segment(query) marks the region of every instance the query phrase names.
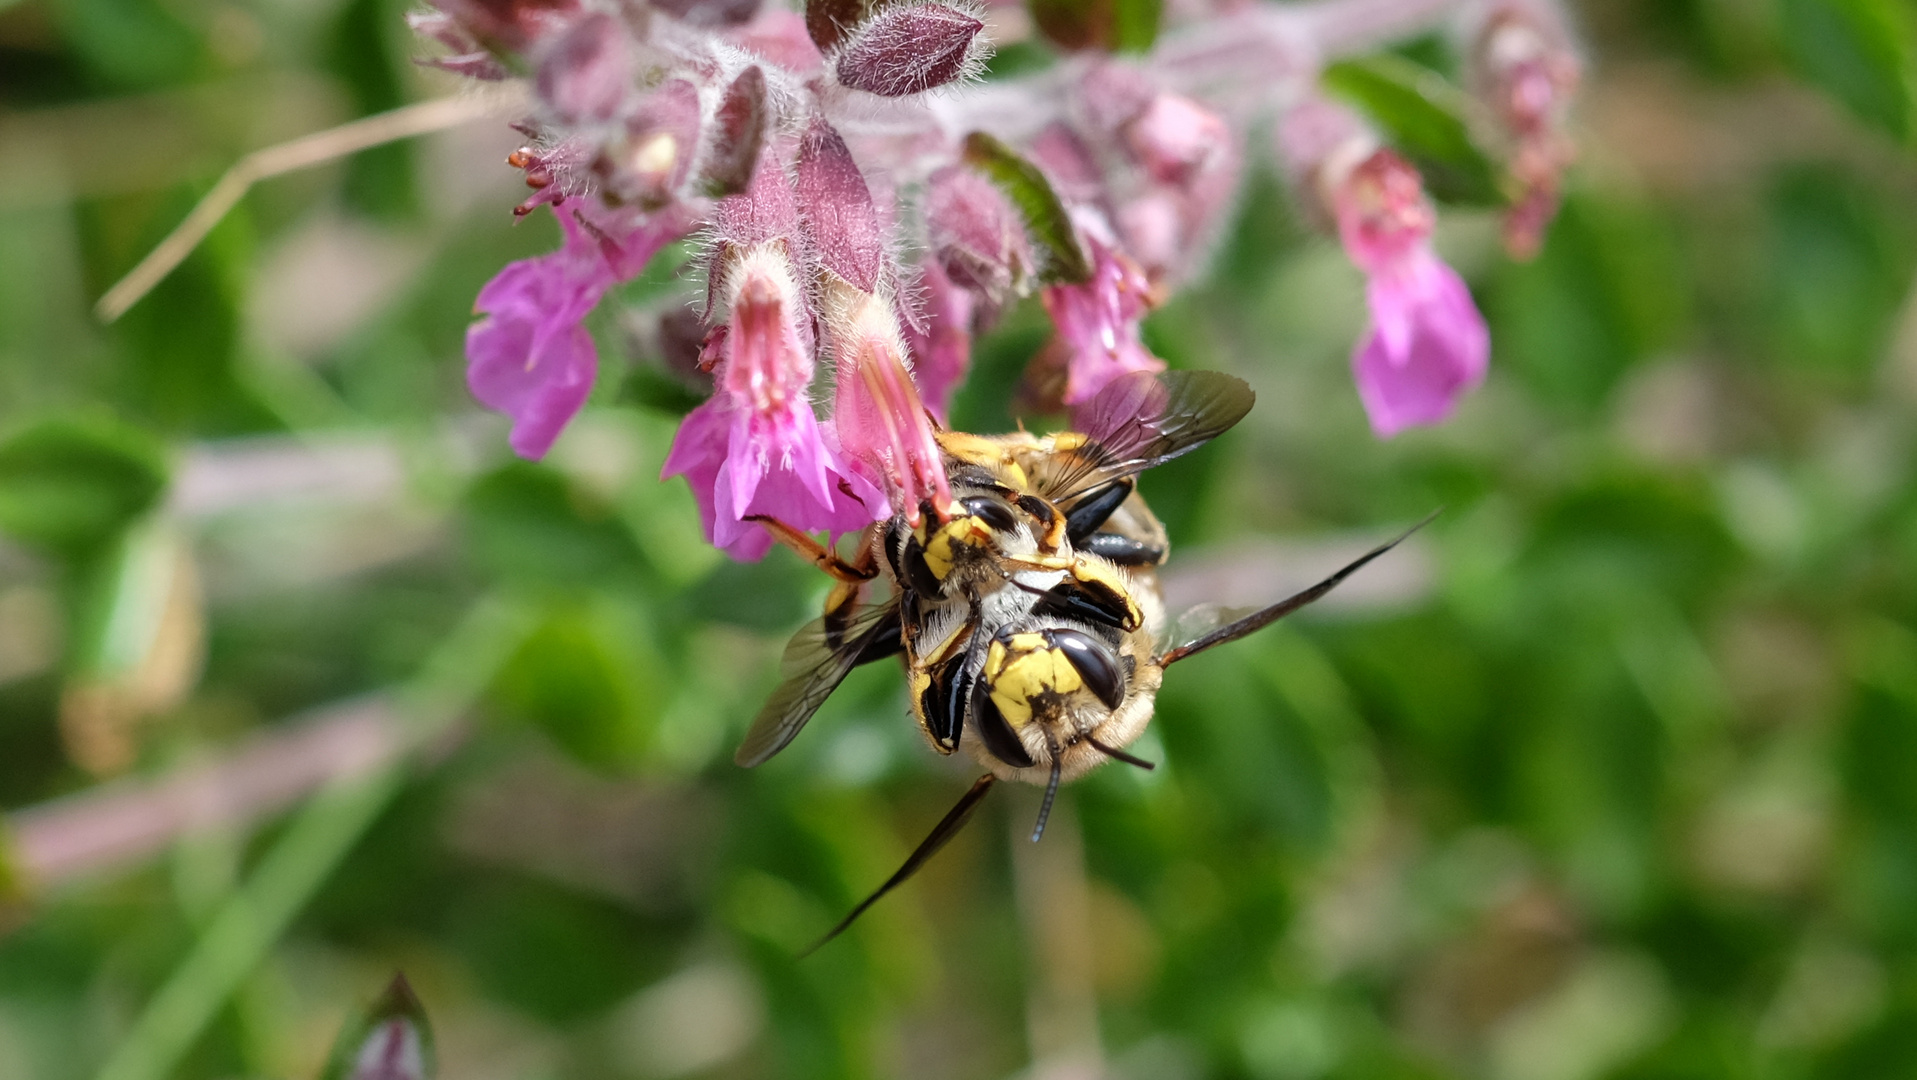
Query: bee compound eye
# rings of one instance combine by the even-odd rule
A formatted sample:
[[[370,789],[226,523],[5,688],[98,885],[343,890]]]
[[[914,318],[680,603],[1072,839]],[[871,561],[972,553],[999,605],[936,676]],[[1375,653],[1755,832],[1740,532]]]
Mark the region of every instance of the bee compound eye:
[[[993,531],[999,533],[1008,533],[1016,531],[1017,523],[1010,509],[998,500],[983,496],[972,496],[962,500],[961,504],[967,513],[980,519]]]
[[[1069,629],[1045,630],[1046,642],[1063,653],[1091,691],[1110,709],[1117,709],[1123,702],[1126,690],[1125,681],[1118,659],[1109,645],[1080,631]]]

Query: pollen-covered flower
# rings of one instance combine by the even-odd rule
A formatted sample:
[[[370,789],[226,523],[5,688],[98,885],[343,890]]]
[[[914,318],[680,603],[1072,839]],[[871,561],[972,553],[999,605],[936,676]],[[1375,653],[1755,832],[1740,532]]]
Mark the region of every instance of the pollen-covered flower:
[[[799,529],[839,534],[854,531],[890,512],[883,493],[847,466],[823,436],[807,393],[815,370],[801,295],[782,240],[770,240],[727,255],[718,294],[726,313],[714,396],[684,418],[661,476],[685,475],[699,504],[708,539],[738,560],[758,559],[770,548],[770,537],[750,516],[770,516]]]
[[[1489,332],[1462,279],[1431,250],[1430,239],[1435,217],[1415,168],[1389,149],[1380,149],[1347,171],[1332,190],[1332,204],[1343,246],[1366,275],[1370,323],[1353,356],[1354,376],[1371,425],[1380,436],[1390,436],[1408,426],[1437,423],[1449,417],[1461,397],[1482,381],[1488,364]]]
[[[1043,291],[1043,300],[1065,352],[1066,377],[1062,400],[1069,407],[1088,401],[1111,380],[1130,371],[1162,371],[1165,365],[1144,346],[1138,325],[1150,306],[1149,283],[1140,268],[1124,255],[1093,236],[1083,236],[1094,269],[1091,279],[1085,283],[1053,286]]]
[[[523,458],[541,458],[589,396],[597,371],[597,351],[582,322],[612,285],[635,276],[659,249],[685,233],[684,224],[668,215],[645,218],[619,228],[612,214],[586,218],[583,208],[557,210],[566,239],[559,251],[509,264],[482,289],[475,302],[476,311],[486,316],[467,330],[468,386],[480,402],[513,418],[510,446]]]
[[[886,480],[895,508],[916,524],[927,501],[941,514],[953,502],[931,421],[907,363],[907,354],[892,305],[827,271],[820,315],[832,339],[836,376],[834,422],[843,451],[865,462]]]

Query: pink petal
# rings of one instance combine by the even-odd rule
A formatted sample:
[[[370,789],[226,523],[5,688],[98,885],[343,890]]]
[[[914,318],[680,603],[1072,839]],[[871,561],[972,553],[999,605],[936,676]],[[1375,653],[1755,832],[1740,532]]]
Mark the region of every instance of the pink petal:
[[[1381,437],[1388,437],[1409,426],[1435,424],[1449,417],[1460,399],[1483,380],[1488,364],[1489,332],[1464,283],[1452,269],[1431,256],[1428,271],[1411,278],[1419,288],[1394,290],[1392,298],[1402,323],[1403,340],[1391,342],[1374,325],[1353,355],[1354,376],[1372,428]]]

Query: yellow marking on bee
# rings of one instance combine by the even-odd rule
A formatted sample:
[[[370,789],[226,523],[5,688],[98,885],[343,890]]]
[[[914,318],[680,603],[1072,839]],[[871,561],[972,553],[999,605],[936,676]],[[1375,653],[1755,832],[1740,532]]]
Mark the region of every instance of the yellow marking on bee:
[[[1081,433],[1068,431],[1061,431],[1050,436],[1053,452],[1064,453],[1074,451],[1082,447],[1091,441],[1089,437]]]
[[[1122,572],[1115,566],[1101,559],[1084,558],[1076,561],[1072,568],[1072,576],[1079,581],[1101,585],[1123,601],[1125,608],[1125,618],[1122,624],[1124,630],[1135,630],[1143,623],[1143,615],[1132,596]]]
[[[993,542],[993,533],[989,526],[975,516],[962,514],[941,526],[927,538],[922,540],[923,554],[927,567],[937,580],[943,581],[952,569],[958,558],[962,547],[985,548]]]
[[[961,432],[946,431],[936,433],[936,438],[942,450],[956,460],[981,467],[992,472],[1006,485],[1022,490],[1029,486],[1029,479],[1025,471],[1011,455],[1011,449],[1006,440],[969,434]]]
[[[970,619],[955,620],[942,639],[935,643],[931,648],[920,655],[922,665],[928,668],[942,663],[961,648],[970,638],[970,632],[977,627]]]
[[[995,641],[989,648],[984,673],[992,700],[1011,727],[1018,730],[1033,720],[1033,701],[1047,694],[1068,694],[1084,687],[1082,678],[1063,650],[1050,647],[1039,633],[1014,634],[1007,642]]]

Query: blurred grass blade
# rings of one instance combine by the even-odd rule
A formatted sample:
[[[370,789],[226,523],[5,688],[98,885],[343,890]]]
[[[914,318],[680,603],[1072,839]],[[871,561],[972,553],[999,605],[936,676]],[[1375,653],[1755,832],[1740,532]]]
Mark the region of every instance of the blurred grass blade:
[[[431,1080],[437,1074],[432,1032],[425,1010],[402,973],[397,973],[376,1002],[343,1028],[321,1080]]]
[[[94,315],[104,323],[114,322],[171,272],[258,181],[332,161],[350,154],[403,139],[443,130],[486,116],[491,110],[491,102],[484,98],[463,95],[412,104],[248,154],[222,175],[181,224],[97,301]]]
[[[244,979],[255,969],[295,916],[395,796],[407,776],[403,760],[367,776],[335,784],[321,791],[294,818],[239,889],[227,899],[192,949],[148,1003],[127,1036],[99,1072],[96,1080],[165,1080]],[[437,736],[472,705],[526,630],[526,615],[504,600],[480,600],[399,695],[416,744]]]
[[[1856,115],[1909,143],[1917,133],[1912,120],[1917,120],[1917,23],[1908,0],[1783,0],[1783,41],[1804,74],[1838,99]]]
[[[102,415],[45,418],[0,440],[0,532],[58,555],[97,549],[157,504],[169,478],[162,445],[145,432]]]

